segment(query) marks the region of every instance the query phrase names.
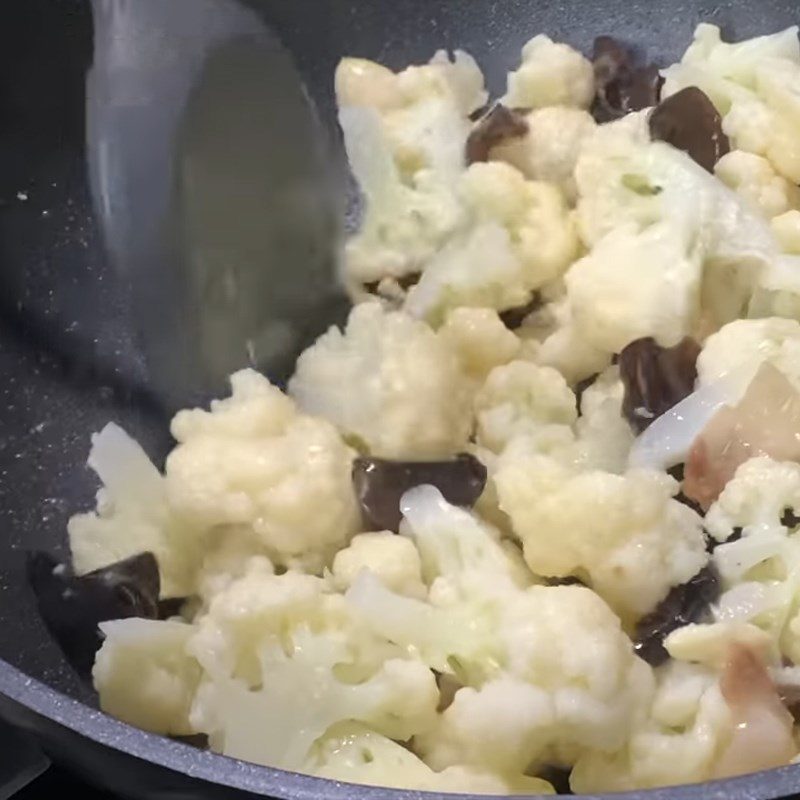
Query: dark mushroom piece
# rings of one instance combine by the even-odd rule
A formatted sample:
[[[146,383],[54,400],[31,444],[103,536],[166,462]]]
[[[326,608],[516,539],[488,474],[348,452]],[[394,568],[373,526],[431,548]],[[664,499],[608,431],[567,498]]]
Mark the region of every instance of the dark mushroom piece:
[[[525,118],[520,112],[508,108],[498,103],[477,123],[470,133],[466,142],[465,155],[467,165],[475,163],[488,161],[491,149],[508,139],[522,137],[528,133],[529,127]]]
[[[435,486],[449,503],[464,507],[472,507],[484,489],[487,477],[486,467],[476,458],[469,454],[461,454],[450,461],[404,462],[365,457],[355,459],[352,474],[356,496],[362,512],[365,526],[370,530],[389,530],[397,532],[401,521],[400,500],[405,492],[417,486],[429,484]]]
[[[692,623],[701,621],[708,612],[710,605],[718,599],[721,591],[720,577],[716,569],[712,564],[704,568],[687,583],[673,588],[666,597],[652,612],[641,619],[637,624],[634,637],[634,649],[638,656],[654,667],[661,665],[669,659],[669,655],[663,644],[668,635],[679,628]]]
[[[159,597],[160,581],[157,561],[152,553],[143,553],[81,576],[75,576],[68,567],[49,554],[42,552],[30,552],[27,561],[27,574],[29,583],[34,592],[43,621],[74,669],[83,677],[90,676],[96,653],[102,643],[102,636],[97,625],[104,621],[135,617],[158,619],[160,615]]]
[[[688,87],[665,99],[655,108],[650,116],[649,123],[650,132],[653,139],[663,141],[685,152],[698,164],[712,174],[719,159],[730,151],[730,143],[722,128],[722,117],[706,94],[696,87]]]
[[[526,304],[508,309],[499,313],[500,319],[509,330],[514,330],[518,329],[529,315],[541,308],[543,304],[541,296],[539,292],[534,292],[529,300]]]
[[[693,392],[697,374],[696,363],[701,347],[691,338],[685,338],[673,348],[663,348],[652,338],[648,337],[631,343],[620,353],[618,361],[624,389],[623,414],[636,432],[641,433],[658,417],[665,413]]]
[[[656,65],[637,66],[632,52],[619,41],[609,35],[596,38],[594,43],[593,58],[596,92],[596,99],[593,109],[593,115],[598,122],[606,122],[621,118],[629,113],[651,107],[659,102],[661,89],[664,82]]]

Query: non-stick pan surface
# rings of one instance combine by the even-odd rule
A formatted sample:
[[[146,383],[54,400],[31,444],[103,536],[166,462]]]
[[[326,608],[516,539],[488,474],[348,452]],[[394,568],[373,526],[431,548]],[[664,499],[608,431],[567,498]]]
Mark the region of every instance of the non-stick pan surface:
[[[24,578],[24,551],[38,548],[64,554],[66,520],[72,511],[91,506],[96,484],[84,466],[90,434],[111,419],[121,423],[158,461],[168,449],[167,420],[152,396],[132,326],[128,291],[109,264],[90,198],[85,141],[85,78],[93,55],[93,23],[88,0],[6,0],[0,18],[0,696],[0,715],[35,732],[49,751],[95,781],[121,793],[141,797],[233,797],[232,790],[285,798],[398,798],[412,794],[345,786],[237,762],[135,730],[98,712],[92,692],[75,677],[42,626]],[[800,21],[800,5],[786,0],[651,3],[626,0],[565,0],[559,3],[506,0],[251,0],[246,4],[264,17],[291,52],[328,128],[335,132],[331,79],[337,59],[347,53],[371,58],[395,67],[427,59],[437,48],[465,48],[484,68],[491,90],[499,91],[524,42],[539,31],[587,50],[595,36],[606,32],[636,44],[660,63],[670,63],[684,50],[698,21],[715,22],[730,36],[743,37],[774,31]],[[647,793],[650,798],[777,798],[800,792],[800,765],[722,783]]]

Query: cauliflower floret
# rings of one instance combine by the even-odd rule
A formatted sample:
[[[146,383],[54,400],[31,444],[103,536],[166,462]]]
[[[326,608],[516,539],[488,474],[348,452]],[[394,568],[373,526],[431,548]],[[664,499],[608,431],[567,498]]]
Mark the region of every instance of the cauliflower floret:
[[[201,676],[200,664],[188,654],[186,647],[193,630],[192,626],[178,622],[132,618],[100,623],[105,640],[97,654],[93,672],[94,685],[98,692],[102,710],[132,725],[155,733],[174,735],[186,735],[196,732],[189,720],[190,707]]]
[[[690,333],[699,313],[701,266],[700,258],[686,254],[679,233],[670,224],[658,223],[641,232],[630,226],[620,227],[601,240],[589,254],[575,264],[566,276],[566,281],[572,319],[579,335],[591,341],[593,346],[609,353],[618,353],[634,340],[652,336],[663,346],[671,346]]]
[[[800,206],[800,189],[785,178],[777,174],[767,159],[744,151],[732,151],[721,158],[715,168],[716,176],[743,198],[755,209],[760,211],[766,217],[771,219]]]
[[[577,301],[573,299],[574,288],[567,281],[570,310],[580,338],[597,339],[595,329],[581,324],[580,306],[588,307],[586,322],[595,321],[586,296],[590,290],[594,308],[606,308],[608,302],[622,317],[617,325],[609,318],[603,346],[626,346],[630,330],[637,336],[663,335],[664,322],[677,338],[696,327],[700,310],[700,282],[702,277],[702,309],[712,330],[746,313],[752,293],[766,273],[780,273],[779,252],[767,220],[683,152],[664,143],[650,141],[645,111],[601,127],[585,140],[575,173],[579,194],[577,217],[584,243],[595,248],[579,266],[585,271],[587,261],[595,279]],[[643,293],[644,310],[626,306],[606,288],[604,295],[594,296],[594,286],[605,279],[603,264],[609,264],[604,270],[614,277],[609,284],[626,296],[631,290]],[[676,297],[665,312],[653,304],[652,290],[662,299]],[[628,259],[628,267],[613,266]],[[651,264],[659,264],[657,271],[650,272]],[[627,280],[625,287],[620,284],[622,274]],[[769,286],[779,283],[774,275]],[[642,328],[656,333],[638,333]],[[657,284],[663,273],[665,283]]]
[[[771,220],[771,228],[783,251],[789,254],[796,255],[800,255],[800,211],[795,210],[791,210]]]
[[[451,349],[458,354],[464,372],[474,379],[482,381],[491,370],[514,359],[520,350],[521,342],[503,323],[495,310],[484,308],[465,308],[455,308],[449,313],[438,333]]]
[[[352,293],[358,295],[360,285],[390,277],[397,278],[422,271],[433,256],[464,221],[464,212],[451,186],[452,176],[444,181],[430,169],[420,170],[409,183],[404,183],[382,126],[380,116],[373,108],[345,107],[340,110],[339,119],[351,168],[365,199],[365,210],[359,232],[347,241],[345,253],[345,276]]]
[[[143,552],[152,552],[158,560],[162,597],[177,597],[190,595],[194,589],[194,574],[202,559],[206,537],[204,531],[189,526],[175,515],[169,505],[165,481],[142,448],[119,427],[110,422],[100,433],[92,435],[92,446],[88,463],[102,481],[104,487],[97,493],[97,513],[77,514],[69,520],[68,529],[73,566],[77,574],[84,574]]]
[[[360,285],[390,276],[396,278],[422,271],[429,260],[462,223],[462,210],[451,186],[464,167],[463,151],[470,128],[468,115],[486,101],[482,75],[472,57],[458,50],[452,63],[444,52],[437,53],[429,64],[411,67],[397,74],[364,59],[344,59],[337,70],[336,85],[341,124],[350,165],[367,203],[360,231],[346,246],[346,271],[352,293],[358,296]]]
[[[277,640],[268,642],[259,652],[261,675],[258,689],[253,690],[244,682],[219,674],[200,686],[190,715],[195,728],[208,734],[212,748],[232,757],[289,770],[299,770],[307,763],[312,745],[333,725],[346,721],[360,721],[388,737],[404,741],[427,730],[434,723],[439,695],[432,672],[417,661],[394,659],[386,660],[372,676],[358,683],[345,683],[338,678],[338,666],[348,662],[351,654],[345,642],[302,630],[296,631],[290,646]]]
[[[528,181],[518,170],[503,162],[473,163],[460,179],[459,194],[473,224],[466,235],[452,240],[429,265],[419,282],[409,293],[406,308],[412,314],[438,321],[446,309],[458,306],[485,306],[500,310],[527,304],[532,292],[560,276],[578,255],[579,241],[563,196],[556,186],[542,182]]]
[[[287,635],[300,624],[315,630],[331,631],[345,624],[336,610],[324,579],[295,572],[275,575],[271,564],[263,559],[250,559],[242,576],[233,580],[213,597],[206,613],[197,620],[189,648],[210,675],[224,674],[242,679],[252,686],[257,686],[261,676],[258,651],[272,637]]]
[[[664,71],[666,82],[662,93],[667,97],[688,86],[697,86],[708,94],[723,116],[723,130],[731,137],[736,148],[767,157],[777,172],[795,184],[800,183],[800,147],[797,142],[800,123],[800,102],[796,90],[800,76],[800,48],[795,27],[770,36],[763,36],[733,44],[722,42],[718,27],[702,23],[696,30],[694,43],[690,46],[681,62]]]
[[[347,436],[355,440],[373,455],[388,458],[432,458],[451,455],[465,446],[471,427],[469,412],[470,386],[461,370],[457,356],[427,325],[401,312],[388,312],[376,303],[365,303],[353,308],[345,332],[333,327],[299,357],[289,390],[303,410],[328,418]],[[325,508],[324,518],[329,519],[328,504],[315,501],[306,511],[315,514]],[[352,495],[348,468],[347,492]],[[308,468],[303,476],[308,480]]]
[[[436,773],[408,749],[361,725],[350,723],[337,726],[314,746],[314,754],[305,771],[334,780],[378,786],[441,792],[457,792],[469,794],[552,794],[553,790],[549,783],[539,778],[530,778],[520,774],[508,776],[461,766],[450,767]]]
[[[737,529],[741,531],[741,539],[717,546],[713,557],[726,589],[714,609],[714,618],[720,622],[744,623],[751,622],[770,634],[772,646],[794,662],[800,658],[800,616],[797,611],[796,598],[800,583],[800,535],[787,527],[786,512],[800,507],[800,466],[793,463],[778,463],[764,456],[750,460],[741,465],[716,502],[709,510],[706,519],[707,531],[719,541],[725,542]]]
[[[540,108],[546,106],[569,106],[586,109],[592,102],[595,92],[594,70],[591,63],[582,54],[565,44],[555,43],[546,35],[537,35],[525,44],[522,50],[522,61],[517,71],[508,74],[507,92],[502,101],[509,108]]]
[[[749,363],[755,365],[765,362],[773,363],[800,391],[800,323],[794,320],[775,318],[753,320],[738,320],[730,323],[706,340],[697,361],[698,387],[710,385],[728,373]]]
[[[575,397],[563,377],[554,369],[523,361],[514,361],[506,365],[495,368],[475,397],[474,406],[477,425],[477,443],[499,454],[514,437],[549,425],[572,425],[577,417]]]
[[[514,166],[529,179],[553,183],[559,186],[568,198],[574,199],[576,191],[574,172],[583,142],[596,128],[596,124],[590,114],[582,109],[559,106],[536,109],[527,115],[528,132],[525,136],[512,138],[493,148],[490,154],[492,160],[504,161]]]
[[[537,586],[510,600],[498,631],[508,650],[507,675],[500,675],[476,689],[468,687],[458,690],[451,705],[442,714],[438,725],[416,740],[424,759],[436,769],[453,764],[468,764],[484,769],[515,772],[552,760],[571,764],[583,749],[613,751],[625,742],[641,704],[647,702],[652,688],[651,669],[633,655],[630,642],[620,628],[619,620],[594,593],[583,587],[546,587]],[[571,631],[568,639],[563,638],[563,630]]]
[[[479,222],[496,222],[504,226],[510,236],[513,249],[522,264],[527,288],[531,290],[539,288],[559,277],[578,254],[578,239],[562,194],[556,186],[544,182],[527,180],[516,168],[501,162],[489,162],[472,164],[462,178],[461,189],[467,207],[472,210]]]
[[[298,414],[292,402],[262,376],[251,370],[242,370],[231,377],[232,397],[211,403],[211,411],[196,409],[178,412],[172,423],[172,432],[179,444],[166,460],[166,483],[171,506],[200,530],[219,525],[249,525],[277,563],[302,565],[311,570],[319,570],[359,527],[359,513],[352,491],[350,474],[353,454],[328,422]]]
[[[687,507],[671,499],[677,488],[675,481],[661,473],[638,471],[615,475],[599,471],[578,472],[550,457],[534,454],[522,454],[511,449],[503,455],[494,477],[501,509],[509,515],[514,531],[522,542],[526,561],[535,574],[562,577],[576,573],[588,576],[591,585],[615,610],[626,618],[637,617],[651,610],[668,592],[670,587],[684,583],[697,573],[707,561],[701,518]]]
[[[598,469],[615,473],[624,473],[627,467],[628,457],[635,438],[630,426],[622,414],[622,404],[625,392],[617,365],[603,371],[583,393],[581,400],[581,415],[575,424],[576,444],[574,462],[587,468]]]
[[[690,718],[677,725],[664,724],[656,720],[649,720],[636,731],[621,751],[611,756],[596,751],[586,753],[577,761],[570,777],[570,786],[575,793],[615,792],[700,782],[713,777],[714,768],[731,735],[732,716],[716,682],[705,678],[705,686]],[[697,687],[692,687],[692,694],[696,692]]]
[[[358,534],[346,549],[340,551],[334,559],[332,569],[334,584],[339,591],[346,591],[351,586],[361,571],[367,569],[377,577],[386,587],[399,594],[411,597],[424,598],[427,592],[421,577],[421,564],[419,555],[412,541],[404,537],[397,536],[388,531]]]

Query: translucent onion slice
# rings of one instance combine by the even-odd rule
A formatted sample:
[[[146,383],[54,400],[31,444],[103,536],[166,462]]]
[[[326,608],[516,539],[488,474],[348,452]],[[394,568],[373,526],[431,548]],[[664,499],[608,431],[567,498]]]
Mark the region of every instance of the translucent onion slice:
[[[629,455],[629,467],[634,468],[649,468],[665,470],[685,462],[692,445],[708,423],[722,407],[736,405],[742,397],[756,372],[760,364],[750,362],[731,371],[715,382],[700,388],[653,422],[635,442]]]

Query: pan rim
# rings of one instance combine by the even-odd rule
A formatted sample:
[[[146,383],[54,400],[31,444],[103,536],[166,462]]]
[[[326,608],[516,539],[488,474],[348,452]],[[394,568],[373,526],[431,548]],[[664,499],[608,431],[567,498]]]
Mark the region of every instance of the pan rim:
[[[0,659],[0,695],[29,711],[102,746],[162,768],[225,788],[285,800],[353,800],[354,794],[365,800],[424,800],[474,800],[474,795],[428,792],[351,784],[246,762],[208,751],[199,750],[186,744],[133,727],[52,688]],[[584,800],[600,800],[611,797],[623,800],[767,800],[790,797],[800,791],[800,763],[738,777],[695,784],[619,793],[573,795]],[[484,800],[498,800],[507,796],[486,796]]]

